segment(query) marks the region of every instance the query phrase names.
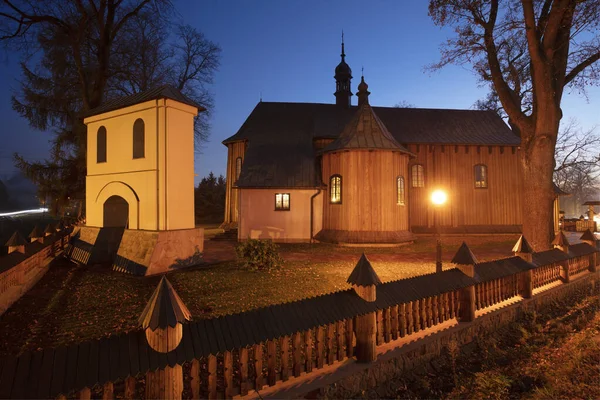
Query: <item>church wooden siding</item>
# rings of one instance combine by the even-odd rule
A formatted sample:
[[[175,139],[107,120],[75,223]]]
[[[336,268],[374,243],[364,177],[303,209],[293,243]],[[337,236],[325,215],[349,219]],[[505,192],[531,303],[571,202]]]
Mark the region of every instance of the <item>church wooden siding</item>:
[[[434,209],[430,199],[431,192],[438,188],[446,190],[448,194],[447,204],[443,206],[440,212],[441,220],[440,224],[444,227],[463,227],[472,232],[517,231],[522,223],[522,214],[521,195],[522,185],[519,168],[519,149],[509,146],[441,145],[411,144],[407,148],[417,156],[409,162],[407,185],[409,196],[411,228],[420,227],[432,227],[434,222]],[[425,188],[412,188],[411,166],[421,164],[424,168]],[[475,188],[474,166],[481,163],[487,167],[487,188]]]
[[[243,165],[246,147],[246,142],[242,141],[227,144],[228,150],[226,177],[226,198],[224,222],[226,224],[238,222],[239,190],[233,187],[237,179],[236,172],[236,161],[238,157],[241,157]]]
[[[322,160],[322,172],[323,180],[327,187],[327,192],[323,199],[323,230],[340,230],[353,232],[368,231],[408,231],[408,192],[406,191],[408,182],[407,155],[399,152],[385,151],[347,151],[324,154]],[[336,174],[342,175],[342,204],[331,204],[329,191],[330,177]],[[398,205],[396,180],[398,176],[403,176],[405,180],[405,205]]]

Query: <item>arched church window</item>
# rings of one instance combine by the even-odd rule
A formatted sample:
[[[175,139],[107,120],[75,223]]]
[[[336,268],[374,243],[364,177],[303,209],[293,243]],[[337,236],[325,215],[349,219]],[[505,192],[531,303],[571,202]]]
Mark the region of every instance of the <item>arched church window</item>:
[[[243,158],[239,157],[236,159],[235,174],[236,180],[239,179],[241,173],[242,163],[242,159]]]
[[[398,176],[397,179],[397,204],[400,205],[404,205],[405,203],[405,181],[403,176]]]
[[[341,175],[334,175],[330,177],[330,203],[337,204],[341,204],[342,200],[342,179]]]
[[[134,122],[133,129],[133,158],[136,159],[145,157],[145,125],[143,119],[138,119]]]
[[[105,127],[101,126],[97,132],[97,163],[102,163],[107,161],[107,132]]]
[[[475,188],[488,188],[487,166],[482,164],[479,164],[474,166],[474,174]]]
[[[424,169],[423,165],[419,164],[416,164],[411,167],[411,177],[412,187],[415,188],[420,188],[425,186],[424,177]]]

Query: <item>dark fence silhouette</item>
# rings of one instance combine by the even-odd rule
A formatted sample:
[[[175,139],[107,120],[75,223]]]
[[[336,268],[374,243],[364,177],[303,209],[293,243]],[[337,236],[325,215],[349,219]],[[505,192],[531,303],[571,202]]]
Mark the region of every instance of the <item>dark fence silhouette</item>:
[[[476,310],[483,310],[510,299],[531,298],[547,284],[565,284],[578,275],[598,272],[600,245],[593,237],[578,245],[559,244],[559,248],[534,254],[523,236],[513,250],[516,256],[479,264],[464,243],[453,261],[458,267],[443,272],[383,283],[379,279],[366,258],[361,260],[349,278],[352,289],[211,319],[190,321],[189,312],[164,276],[141,316],[139,331],[65,347],[25,353],[19,356],[0,359],[0,398],[89,398],[93,396],[136,398],[143,389],[146,398],[180,398],[185,387],[193,398],[231,398],[305,374],[317,373],[323,367],[353,357],[360,363],[374,360],[376,347],[453,319],[468,323],[476,318]],[[184,367],[189,377],[184,382]]]

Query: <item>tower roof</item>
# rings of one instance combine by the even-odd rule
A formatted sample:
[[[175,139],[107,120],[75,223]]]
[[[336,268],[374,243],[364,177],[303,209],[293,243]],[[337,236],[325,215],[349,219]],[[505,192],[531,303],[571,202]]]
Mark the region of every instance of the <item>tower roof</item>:
[[[352,71],[348,64],[345,62],[345,58],[344,39],[343,30],[342,32],[341,55],[341,60],[340,62],[335,69],[335,77],[336,79],[341,78],[352,78]]]
[[[466,243],[464,241],[451,261],[451,263],[463,265],[474,265],[478,263],[478,261]]]
[[[596,241],[598,240],[595,236],[591,229],[587,229],[580,238],[580,240],[589,241]]]
[[[333,142],[324,148],[321,152],[328,152],[346,149],[392,150],[403,152],[408,154],[412,154],[394,138],[376,114],[368,102],[363,102],[351,120],[345,126],[339,137]]]
[[[364,286],[377,285],[382,283],[365,254],[363,253],[361,257],[350,275],[347,280],[347,284],[348,283],[359,286]]]
[[[26,240],[22,236],[19,231],[15,231],[15,232],[9,239],[6,243],[5,245],[9,247],[20,246],[27,244]]]
[[[563,231],[561,230],[557,233],[554,239],[551,244],[554,245],[560,246],[569,245],[568,239],[566,237]]]
[[[191,315],[189,311],[170,283],[165,276],[163,276],[138,320],[144,330],[148,328],[154,330],[158,328],[175,327],[178,323],[182,323],[191,319]]]
[[[40,226],[36,225],[28,237],[34,239],[39,238],[43,236],[43,231],[38,227]]]
[[[514,246],[512,250],[512,252],[519,253],[534,253],[533,249],[524,236],[525,235],[521,235],[518,240]]]

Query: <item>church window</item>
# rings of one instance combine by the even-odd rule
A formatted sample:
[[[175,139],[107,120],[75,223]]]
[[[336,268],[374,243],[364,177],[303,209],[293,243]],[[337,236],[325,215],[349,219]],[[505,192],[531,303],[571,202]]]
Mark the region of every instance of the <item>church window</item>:
[[[107,161],[107,132],[105,127],[101,126],[97,132],[97,163],[103,163]]]
[[[403,176],[398,176],[397,179],[397,204],[400,205],[404,205],[405,203],[405,181]]]
[[[330,179],[330,203],[339,204],[342,202],[342,177],[339,175],[333,175]]]
[[[290,194],[288,193],[276,193],[275,196],[275,211],[289,211],[290,209]]]
[[[236,160],[235,172],[236,180],[239,179],[241,173],[242,163],[242,158],[240,157],[239,156]]]
[[[417,164],[416,164],[412,166],[411,171],[411,175],[412,187],[415,188],[420,188],[425,186],[424,177],[424,169],[423,165]]]
[[[474,170],[475,188],[488,188],[487,168],[484,164],[479,164],[474,166]]]
[[[145,125],[143,119],[138,119],[134,122],[133,129],[133,158],[136,159],[145,157]]]

